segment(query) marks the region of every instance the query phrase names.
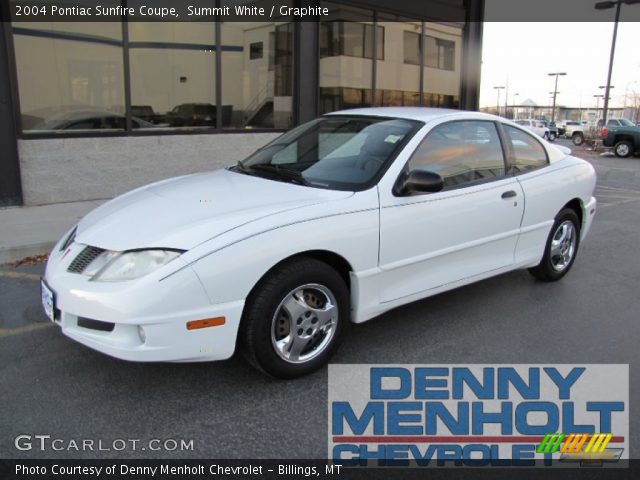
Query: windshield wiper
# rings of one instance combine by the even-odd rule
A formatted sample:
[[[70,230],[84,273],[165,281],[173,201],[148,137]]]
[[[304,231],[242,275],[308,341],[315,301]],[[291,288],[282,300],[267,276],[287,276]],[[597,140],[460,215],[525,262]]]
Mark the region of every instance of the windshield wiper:
[[[248,174],[250,174],[248,167],[245,166],[242,160],[239,160],[233,168],[237,171]]]
[[[300,185],[308,186],[311,184],[303,177],[302,173],[296,170],[272,164],[257,164],[249,166],[242,165],[238,168],[242,168],[249,172],[253,171],[264,172],[272,174],[277,178],[291,181],[292,183],[296,183]]]

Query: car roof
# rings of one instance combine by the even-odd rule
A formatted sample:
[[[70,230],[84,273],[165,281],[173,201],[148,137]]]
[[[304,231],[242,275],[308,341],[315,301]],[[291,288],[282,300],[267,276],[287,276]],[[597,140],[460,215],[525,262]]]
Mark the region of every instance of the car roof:
[[[477,118],[481,116],[489,118],[499,118],[492,115],[476,112],[450,109],[426,107],[372,107],[368,108],[363,108],[344,110],[329,113],[325,115],[352,115],[377,116],[415,120],[426,122],[446,116],[465,114],[472,114]]]

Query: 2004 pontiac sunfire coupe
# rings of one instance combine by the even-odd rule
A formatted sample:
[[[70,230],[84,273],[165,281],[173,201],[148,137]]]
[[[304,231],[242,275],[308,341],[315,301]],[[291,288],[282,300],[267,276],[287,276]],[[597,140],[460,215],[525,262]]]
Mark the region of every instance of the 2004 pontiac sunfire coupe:
[[[273,376],[288,378],[306,374],[329,361],[350,322],[361,323],[395,307],[514,269],[527,268],[538,280],[557,281],[569,271],[595,214],[595,173],[591,165],[505,119],[480,113],[420,108],[372,108],[338,112],[321,117],[285,133],[243,161],[226,169],[169,179],[127,193],[95,209],[62,238],[51,253],[42,285],[43,308],[65,335],[96,350],[125,360],[189,362],[226,359],[234,353],[237,344],[252,364]]]

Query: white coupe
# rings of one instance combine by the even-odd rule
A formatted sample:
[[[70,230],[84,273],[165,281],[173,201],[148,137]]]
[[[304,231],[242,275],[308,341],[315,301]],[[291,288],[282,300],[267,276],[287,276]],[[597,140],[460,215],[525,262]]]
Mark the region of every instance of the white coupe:
[[[45,311],[65,335],[95,350],[126,360],[183,362],[218,360],[229,358],[238,347],[252,364],[271,375],[291,379],[324,365],[335,351],[349,324],[367,321],[394,307],[515,269],[528,268],[538,280],[557,281],[569,271],[596,211],[594,168],[565,149],[548,144],[525,129],[505,119],[481,113],[422,108],[368,108],[331,113],[287,132],[239,163],[225,169],[166,180],[129,192],[95,209],[62,238],[51,253],[42,283],[42,299]]]

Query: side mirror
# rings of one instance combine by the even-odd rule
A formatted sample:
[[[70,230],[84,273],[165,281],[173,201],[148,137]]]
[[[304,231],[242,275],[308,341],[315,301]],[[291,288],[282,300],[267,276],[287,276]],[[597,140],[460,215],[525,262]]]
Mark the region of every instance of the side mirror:
[[[421,170],[413,170],[398,183],[395,194],[404,195],[415,193],[435,193],[441,191],[444,186],[444,179],[438,174],[433,172]]]

